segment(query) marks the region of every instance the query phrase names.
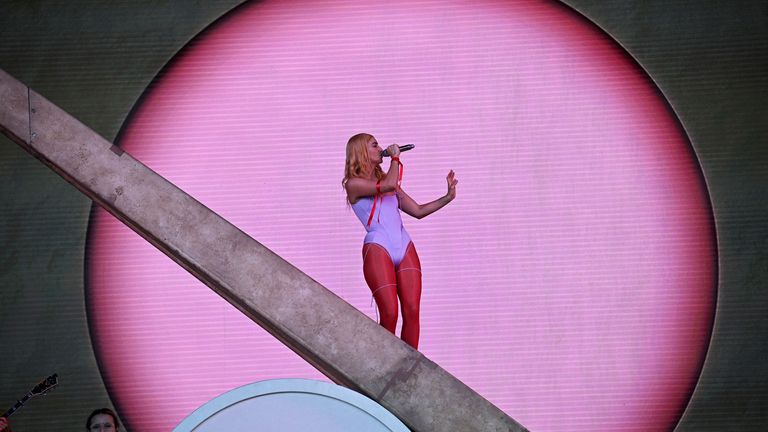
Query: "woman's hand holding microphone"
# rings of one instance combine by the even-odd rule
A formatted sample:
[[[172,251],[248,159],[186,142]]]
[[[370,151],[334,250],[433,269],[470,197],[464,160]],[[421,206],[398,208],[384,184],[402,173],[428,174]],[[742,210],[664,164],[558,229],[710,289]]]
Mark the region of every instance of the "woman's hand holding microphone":
[[[392,158],[399,158],[400,152],[401,154],[400,148],[397,144],[393,144],[389,146],[388,146],[386,150],[387,154],[388,155]]]

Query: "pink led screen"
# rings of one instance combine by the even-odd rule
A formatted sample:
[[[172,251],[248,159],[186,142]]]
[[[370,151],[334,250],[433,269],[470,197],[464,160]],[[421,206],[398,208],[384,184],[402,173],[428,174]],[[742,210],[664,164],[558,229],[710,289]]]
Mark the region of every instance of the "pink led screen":
[[[424,220],[404,220],[420,253],[424,274],[421,351],[533,431],[649,431],[673,429],[692,393],[707,349],[714,312],[717,250],[706,189],[688,140],[656,87],[623,50],[585,18],[556,2],[542,1],[260,1],[240,7],[193,41],[156,80],[125,127],[120,146],[371,317],[376,318],[361,271],[363,228],[345,204],[341,184],[346,139],[360,131],[372,132],[381,143],[416,143],[417,149],[403,155],[406,190],[420,202],[445,194],[445,173],[454,168],[460,181],[457,200]],[[258,380],[294,377],[325,379],[318,372],[108,214],[98,210],[92,221],[88,262],[90,324],[102,370],[112,397],[133,430],[167,431],[201,404],[232,388]]]

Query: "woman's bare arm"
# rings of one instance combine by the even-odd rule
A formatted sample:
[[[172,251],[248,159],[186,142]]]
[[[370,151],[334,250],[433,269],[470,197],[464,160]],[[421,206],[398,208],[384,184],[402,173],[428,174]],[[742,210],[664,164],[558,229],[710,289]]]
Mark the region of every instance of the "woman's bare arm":
[[[397,190],[400,201],[400,207],[402,211],[415,218],[420,219],[433,213],[445,206],[456,197],[456,186],[458,181],[455,177],[455,173],[451,170],[446,177],[448,189],[447,194],[431,202],[424,204],[419,204],[401,189]]]

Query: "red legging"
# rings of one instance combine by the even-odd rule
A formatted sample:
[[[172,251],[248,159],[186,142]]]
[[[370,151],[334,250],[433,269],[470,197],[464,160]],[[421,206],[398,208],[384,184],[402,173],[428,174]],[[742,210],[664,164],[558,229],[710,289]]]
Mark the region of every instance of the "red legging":
[[[389,254],[380,244],[368,243],[363,245],[363,270],[366,281],[372,292],[379,310],[380,318],[380,324],[394,335],[398,317],[398,298],[399,296],[403,319],[401,339],[417,350],[420,330],[419,321],[419,308],[421,292],[421,271],[420,262],[413,243],[408,244],[404,258],[396,268]]]

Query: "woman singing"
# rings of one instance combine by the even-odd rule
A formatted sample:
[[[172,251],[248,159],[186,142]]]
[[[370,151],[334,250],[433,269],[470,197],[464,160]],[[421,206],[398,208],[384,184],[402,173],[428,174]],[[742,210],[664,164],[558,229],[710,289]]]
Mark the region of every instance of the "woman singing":
[[[367,232],[363,246],[363,272],[378,307],[381,325],[394,334],[398,316],[398,297],[403,317],[401,339],[416,350],[419,339],[419,309],[421,293],[421,273],[420,262],[414,245],[402,224],[400,209],[418,220],[440,209],[455,198],[457,181],[452,170],[447,175],[448,190],[445,196],[425,204],[418,204],[400,188],[403,170],[398,145],[391,145],[386,149],[392,160],[385,174],[380,165],[383,159],[382,150],[374,137],[363,132],[350,138],[347,144],[345,170],[342,184],[346,191],[348,201]]]

